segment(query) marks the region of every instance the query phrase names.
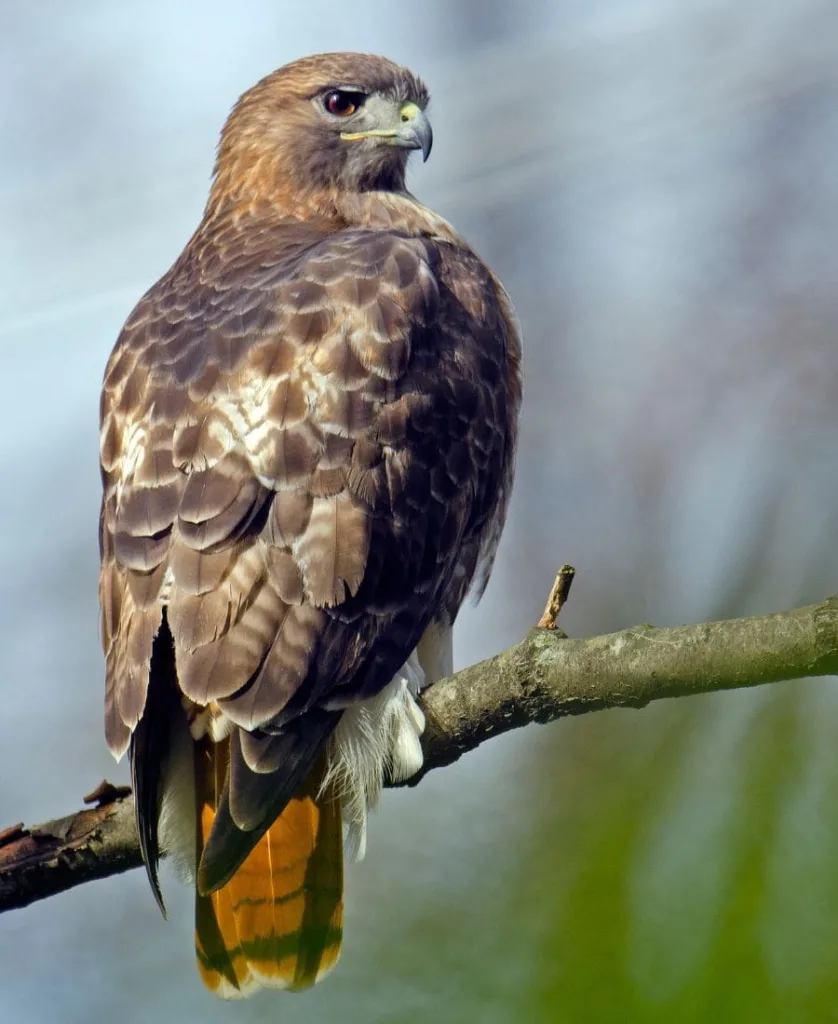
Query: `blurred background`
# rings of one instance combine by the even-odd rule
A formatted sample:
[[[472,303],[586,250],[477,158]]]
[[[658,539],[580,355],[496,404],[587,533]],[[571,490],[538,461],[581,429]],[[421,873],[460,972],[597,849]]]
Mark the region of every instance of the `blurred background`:
[[[97,637],[98,392],[105,360],[134,301],[171,263],[201,217],[219,127],[238,94],[271,69],[309,51],[362,48],[407,63],[429,82],[436,142],[431,162],[413,169],[412,189],[460,228],[508,285],[526,337],[526,406],[512,515],[487,597],[461,616],[455,657],[464,665],[512,644],[537,620],[557,565],[570,560],[580,571],[562,624],[577,637],[648,621],[662,625],[781,609],[838,592],[838,172],[838,9],[833,0],[459,0],[455,3],[215,0],[7,3],[0,9],[0,355],[4,395],[0,410],[0,646],[4,652],[0,728],[0,826],[68,814],[103,776],[123,782],[102,742],[102,666]],[[0,918],[0,987],[4,1019],[39,1022],[142,1021],[473,1022],[818,1022],[838,1019],[838,687],[826,679],[587,716],[499,738],[412,790],[388,793],[373,824],[367,860],[349,872],[345,955],[330,980],[302,997],[267,994],[233,1007],[205,995],[193,964],[191,894],[167,877],[170,921],[162,923],[140,871],[94,884]]]

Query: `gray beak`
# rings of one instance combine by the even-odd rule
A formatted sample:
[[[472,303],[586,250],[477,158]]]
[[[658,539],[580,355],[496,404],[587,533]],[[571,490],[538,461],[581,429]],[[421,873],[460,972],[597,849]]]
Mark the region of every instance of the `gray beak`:
[[[395,144],[402,147],[421,150],[424,162],[428,159],[432,148],[433,140],[433,132],[429,121],[424,112],[415,104],[406,102],[401,109],[400,115],[402,124],[395,137]]]

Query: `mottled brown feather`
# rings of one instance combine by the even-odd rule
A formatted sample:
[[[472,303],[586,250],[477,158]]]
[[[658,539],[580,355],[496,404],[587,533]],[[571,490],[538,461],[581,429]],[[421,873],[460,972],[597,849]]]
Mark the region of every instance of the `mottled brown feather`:
[[[351,83],[424,105],[428,92],[411,73],[378,57],[332,54],[297,63],[270,76],[243,97],[225,126],[212,190],[203,221],[174,266],[143,298],[126,323],[106,368],[101,407],[102,514],[100,523],[102,640],[106,656],[106,736],[113,752],[121,756],[144,712],[153,640],[166,614],[180,691],[197,705],[216,703],[235,725],[229,749],[237,754],[200,867],[203,892],[228,879],[314,762],[340,716],[325,706],[375,694],[390,680],[433,620],[451,624],[471,584],[484,585],[501,530],[511,487],[520,396],[520,343],[512,307],[495,277],[448,224],[404,191],[405,152],[392,147],[352,151],[317,133],[313,98],[326,85]]]

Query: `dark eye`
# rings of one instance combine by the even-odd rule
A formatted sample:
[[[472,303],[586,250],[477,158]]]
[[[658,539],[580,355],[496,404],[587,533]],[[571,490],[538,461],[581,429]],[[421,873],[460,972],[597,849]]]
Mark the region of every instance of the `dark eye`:
[[[340,117],[348,117],[355,113],[362,105],[366,97],[363,93],[340,90],[333,90],[327,94],[324,100],[324,106],[328,113]]]

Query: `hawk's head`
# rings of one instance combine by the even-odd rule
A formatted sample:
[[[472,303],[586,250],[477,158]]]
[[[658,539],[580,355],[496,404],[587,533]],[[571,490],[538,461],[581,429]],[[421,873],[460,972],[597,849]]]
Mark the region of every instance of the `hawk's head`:
[[[216,169],[216,190],[231,191],[295,193],[332,188],[355,192],[402,189],[409,151],[420,150],[426,160],[432,145],[432,131],[425,112],[429,97],[426,86],[407,69],[381,57],[351,52],[309,56],[280,68],[245,93],[234,108],[222,132]]]

